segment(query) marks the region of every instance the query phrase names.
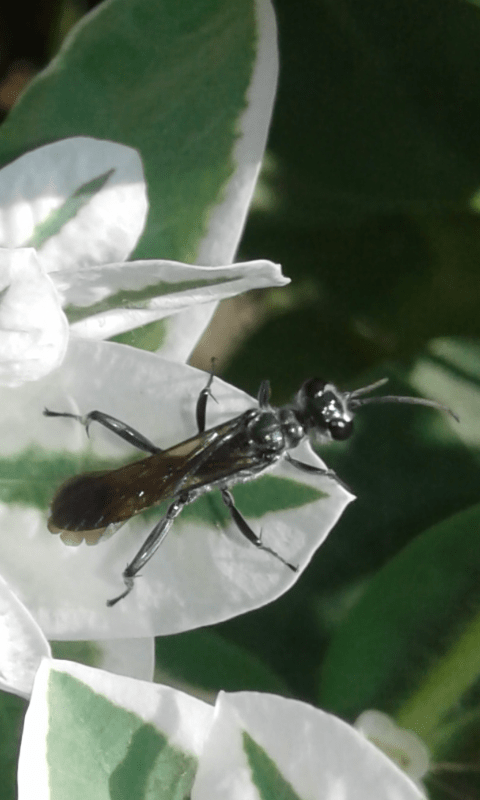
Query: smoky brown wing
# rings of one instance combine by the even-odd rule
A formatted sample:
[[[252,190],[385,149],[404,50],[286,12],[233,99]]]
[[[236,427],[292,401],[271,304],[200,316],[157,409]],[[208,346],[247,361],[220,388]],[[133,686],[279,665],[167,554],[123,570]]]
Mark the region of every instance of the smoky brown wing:
[[[185,483],[183,489],[195,489],[203,486],[233,483],[243,473],[253,477],[257,473],[261,472],[271,464],[271,459],[266,459],[251,447],[241,432],[239,436],[235,437],[216,448],[210,448],[210,452],[206,454],[206,458]]]
[[[158,462],[157,455],[150,458],[113,471],[80,474],[70,479],[62,485],[52,501],[48,526],[51,531],[92,531],[105,528],[110,525],[124,521],[169,497],[169,489],[173,482],[173,473],[165,475],[164,469],[167,465]],[[175,464],[177,474],[179,463]]]
[[[69,479],[60,487],[51,504],[48,527],[51,532],[80,531],[99,534],[99,539],[108,526],[124,522],[136,514],[173,496],[176,492],[180,482],[188,473],[194,459],[210,447],[213,441],[217,442],[225,425],[198,435],[167,450],[115,470],[80,474]],[[187,480],[181,488],[187,488]]]
[[[77,475],[67,481],[60,487],[51,504],[48,527],[51,532],[70,531],[93,531],[105,529],[108,525],[126,520],[134,514],[135,495],[133,486],[129,486],[126,480],[127,476],[121,474],[123,470],[98,473],[94,472]]]

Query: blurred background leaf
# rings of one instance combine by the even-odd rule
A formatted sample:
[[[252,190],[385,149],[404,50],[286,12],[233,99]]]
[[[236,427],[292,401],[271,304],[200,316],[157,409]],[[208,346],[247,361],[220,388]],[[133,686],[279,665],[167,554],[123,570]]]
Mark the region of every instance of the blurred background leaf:
[[[16,781],[18,756],[23,726],[24,716],[28,706],[27,701],[22,698],[0,691],[0,773],[2,784],[2,796],[7,800],[14,800],[17,796]]]
[[[219,336],[210,327],[199,350],[201,356],[217,354],[229,332],[223,321],[242,315],[247,323],[235,334],[242,347],[228,351],[223,376],[255,395],[261,379],[271,378],[275,404],[288,401],[306,376],[321,375],[351,389],[387,375],[389,393],[418,394],[440,400],[459,412],[461,424],[431,410],[394,406],[368,407],[359,411],[353,440],[321,447],[321,454],[357,495],[297,585],[275,604],[217,627],[224,636],[249,648],[285,680],[294,695],[324,706],[352,721],[369,704],[394,715],[408,696],[393,690],[399,673],[414,695],[419,689],[421,671],[460,641],[464,623],[479,611],[476,583],[480,554],[473,544],[478,534],[470,510],[479,500],[480,228],[478,215],[480,176],[480,11],[464,2],[365,2],[354,0],[292,3],[275,0],[280,35],[281,75],[268,156],[241,245],[242,258],[262,254],[280,262],[293,280],[290,288],[251,300],[252,317],[241,298],[218,312]],[[434,733],[443,740],[434,757],[457,764],[456,772],[433,772],[428,788],[432,798],[479,797],[480,729],[478,687],[473,679],[468,692],[458,686],[456,701],[437,693],[439,726]],[[428,531],[443,525],[451,532],[457,563],[444,551],[420,549]],[[348,697],[369,680],[376,689],[349,705]],[[396,617],[403,612],[410,638],[399,643]],[[335,698],[322,680],[326,668],[338,681]],[[334,657],[343,641],[343,667]],[[381,680],[376,667],[390,657]],[[372,617],[363,625],[368,601]]]

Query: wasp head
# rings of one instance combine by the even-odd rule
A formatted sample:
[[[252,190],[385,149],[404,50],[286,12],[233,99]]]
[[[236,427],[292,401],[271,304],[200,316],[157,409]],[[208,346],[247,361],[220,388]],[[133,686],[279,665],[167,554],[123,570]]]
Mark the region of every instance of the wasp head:
[[[348,402],[349,393],[341,393],[333,383],[328,383],[318,378],[311,378],[304,382],[296,396],[295,403],[295,408],[304,427],[307,432],[315,432],[335,440],[344,440],[350,437],[353,431],[353,415]]]

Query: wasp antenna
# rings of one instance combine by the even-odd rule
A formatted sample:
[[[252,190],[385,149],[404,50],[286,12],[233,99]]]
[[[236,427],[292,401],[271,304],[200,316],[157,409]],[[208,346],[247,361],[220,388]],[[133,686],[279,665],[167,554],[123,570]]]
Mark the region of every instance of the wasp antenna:
[[[375,382],[364,387],[361,387],[358,389],[348,393],[350,398],[355,398],[360,396],[371,392],[384,385],[388,382],[389,378],[382,378]]]
[[[460,422],[459,416],[446,406],[436,401],[427,399],[403,396],[391,396],[386,395],[382,396],[366,398],[357,400],[355,397],[350,407],[355,408],[365,404],[378,403],[401,403],[413,405],[418,405],[426,407],[430,407],[439,410],[444,411],[450,415],[458,422]]]

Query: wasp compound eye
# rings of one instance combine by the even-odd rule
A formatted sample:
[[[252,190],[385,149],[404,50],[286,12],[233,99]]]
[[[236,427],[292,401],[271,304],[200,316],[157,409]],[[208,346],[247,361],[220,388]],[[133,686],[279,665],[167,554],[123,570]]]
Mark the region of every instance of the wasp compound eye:
[[[353,420],[337,419],[333,419],[328,423],[328,428],[333,439],[338,441],[345,440],[350,437],[353,432]]]

